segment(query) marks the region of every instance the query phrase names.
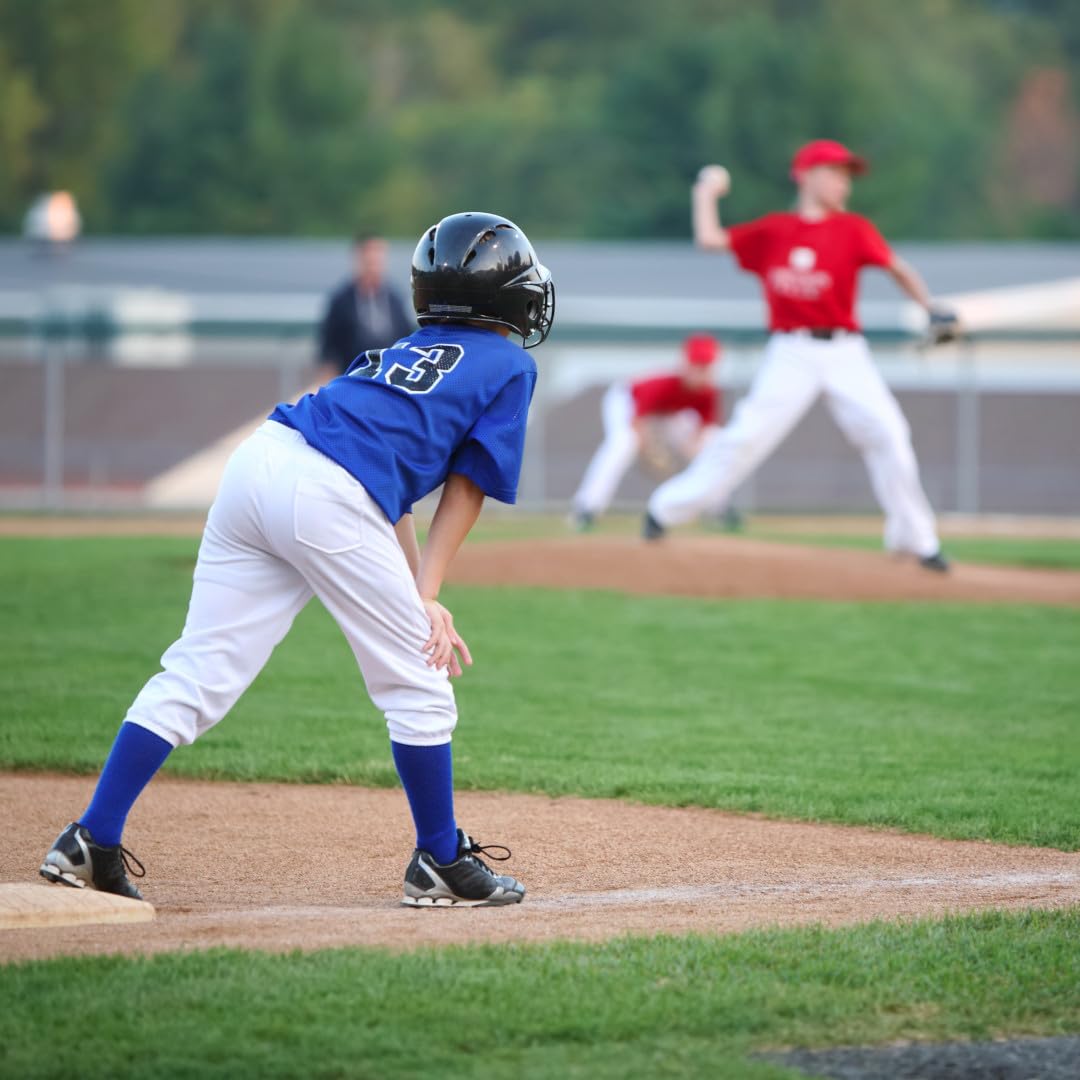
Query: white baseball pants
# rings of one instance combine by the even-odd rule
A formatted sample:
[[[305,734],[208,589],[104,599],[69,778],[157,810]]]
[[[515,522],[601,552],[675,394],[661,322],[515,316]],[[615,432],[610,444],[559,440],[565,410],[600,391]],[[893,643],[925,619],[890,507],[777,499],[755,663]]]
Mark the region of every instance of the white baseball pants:
[[[299,433],[270,420],[236,450],[227,466],[201,541],[187,618],[181,636],[162,656],[163,670],[145,685],[125,717],[175,745],[190,743],[222,719],[259,672],[310,598],[317,595],[343,631],[357,660],[372,702],[384,713],[392,740],[413,746],[447,743],[456,724],[456,706],[447,671],[429,668],[421,651],[431,628],[393,527],[359,482],[338,465],[308,445]]]
[[[927,556],[939,551],[934,515],[922,488],[907,421],[872,360],[864,337],[855,334],[822,341],[796,332],[772,335],[761,366],[747,395],[739,403],[729,424],[711,436],[688,468],[658,487],[649,500],[649,512],[664,527],[685,523],[703,512],[722,510],[738,486],[775,449],[822,393],[840,430],[862,454],[875,496],[885,514],[884,544],[888,550]]]
[[[635,407],[629,386],[616,382],[605,392],[601,406],[604,439],[589,463],[578,490],[572,499],[575,510],[597,515],[607,510],[621,481],[636,459],[640,450],[640,440],[633,426]],[[694,410],[685,410],[674,415],[656,418],[664,426],[664,436],[674,449],[687,458],[691,456],[700,423],[700,416]]]

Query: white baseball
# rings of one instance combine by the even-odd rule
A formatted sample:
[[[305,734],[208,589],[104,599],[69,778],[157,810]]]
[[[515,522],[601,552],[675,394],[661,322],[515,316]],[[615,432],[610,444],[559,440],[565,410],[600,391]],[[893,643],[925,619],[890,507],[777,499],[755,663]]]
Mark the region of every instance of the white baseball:
[[[727,194],[731,185],[731,178],[728,169],[721,165],[705,165],[698,174],[698,182],[710,188],[719,196]]]

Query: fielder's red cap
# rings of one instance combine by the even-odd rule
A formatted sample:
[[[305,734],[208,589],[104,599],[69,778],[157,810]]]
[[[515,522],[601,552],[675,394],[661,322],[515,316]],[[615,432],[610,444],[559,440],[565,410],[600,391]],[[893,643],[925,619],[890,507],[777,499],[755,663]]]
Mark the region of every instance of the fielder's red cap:
[[[791,175],[795,180],[803,172],[816,166],[827,165],[847,166],[853,174],[861,174],[867,171],[868,163],[865,158],[858,155],[842,144],[833,140],[822,139],[812,141],[801,147],[794,156],[791,166]]]
[[[716,361],[720,353],[720,345],[716,338],[705,334],[696,334],[687,337],[683,344],[684,355],[690,364],[696,366],[708,366]]]

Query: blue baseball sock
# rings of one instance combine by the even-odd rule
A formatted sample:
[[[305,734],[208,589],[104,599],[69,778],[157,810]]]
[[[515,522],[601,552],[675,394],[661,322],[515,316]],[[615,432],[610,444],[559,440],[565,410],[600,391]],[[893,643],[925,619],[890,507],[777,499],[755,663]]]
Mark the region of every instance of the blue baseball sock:
[[[454,814],[451,742],[429,746],[413,746],[391,741],[394,763],[406,793],[416,828],[417,847],[431,854],[439,864],[445,865],[456,860],[458,851],[457,830]]]
[[[78,823],[88,829],[97,845],[114,846],[119,844],[128,814],[146,785],[162,765],[173,748],[170,743],[145,728],[126,721],[121,725],[89,805]]]

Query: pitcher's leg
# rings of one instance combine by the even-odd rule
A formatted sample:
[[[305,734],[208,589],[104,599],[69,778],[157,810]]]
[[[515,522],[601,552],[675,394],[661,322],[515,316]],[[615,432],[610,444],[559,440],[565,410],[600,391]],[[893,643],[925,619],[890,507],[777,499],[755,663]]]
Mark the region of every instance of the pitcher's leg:
[[[888,549],[912,553],[923,558],[936,554],[940,548],[933,511],[922,487],[909,427],[895,398],[877,369],[862,337],[842,341],[836,364],[830,366],[827,376],[827,402],[833,416],[846,437],[862,453],[875,495],[886,515],[885,544]]]
[[[658,487],[649,500],[648,509],[650,517],[662,527],[686,523],[707,510],[720,510],[743,481],[780,443],[812,405],[820,390],[819,377],[814,367],[801,361],[799,354],[800,341],[774,338],[767,351],[765,360],[748,393],[739,403],[729,424],[711,436],[687,468]]]

